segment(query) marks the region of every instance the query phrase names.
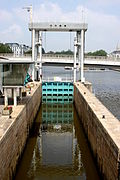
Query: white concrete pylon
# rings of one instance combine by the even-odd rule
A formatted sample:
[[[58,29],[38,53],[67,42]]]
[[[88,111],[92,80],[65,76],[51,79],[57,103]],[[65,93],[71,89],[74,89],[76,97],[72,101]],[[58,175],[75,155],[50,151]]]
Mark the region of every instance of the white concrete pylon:
[[[77,48],[77,38],[75,36],[74,41],[74,84],[76,81],[76,62]]]
[[[32,60],[34,63],[32,66],[32,79],[34,82],[35,78],[35,29],[33,29],[32,32]]]
[[[17,90],[18,89],[14,88],[14,106],[17,106],[17,91],[16,93]]]
[[[39,72],[40,82],[42,82],[42,32],[40,30],[39,35],[39,41],[40,45],[39,49],[40,57],[40,65],[39,69],[40,71]]]
[[[81,31],[81,58],[80,71],[81,82],[85,82],[84,71],[84,33],[85,33],[83,29]]]
[[[38,51],[39,47],[38,49],[39,45],[39,31],[35,31],[35,62],[37,62],[38,55]]]
[[[78,48],[77,46],[78,58],[78,67],[80,71],[80,67],[81,55],[81,41],[80,43],[81,37],[81,33],[79,32],[77,32],[77,40]],[[79,80],[80,78],[80,72],[79,74]]]
[[[38,80],[38,66],[37,68],[38,61],[37,63],[38,59],[39,45],[39,31],[36,30],[35,33],[35,80]]]
[[[5,101],[5,106],[8,106],[8,100],[7,89],[5,87],[4,89]]]

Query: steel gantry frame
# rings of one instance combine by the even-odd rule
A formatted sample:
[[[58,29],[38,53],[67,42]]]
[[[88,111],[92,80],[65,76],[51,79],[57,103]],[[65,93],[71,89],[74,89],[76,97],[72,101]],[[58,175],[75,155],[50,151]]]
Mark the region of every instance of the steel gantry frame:
[[[44,22],[46,23],[40,23],[30,22],[29,25],[29,29],[32,33],[32,60],[34,63],[32,69],[32,77],[33,81],[38,78],[39,78],[42,83],[42,32],[45,31],[51,31],[70,32],[76,32],[74,40],[74,82],[76,82],[76,63],[77,53],[78,55],[78,59],[80,70],[80,78],[81,82],[83,82],[85,81],[84,74],[84,60],[85,42],[85,33],[87,30],[88,25],[85,23],[63,23],[59,22],[55,23],[55,22],[50,23]],[[38,54],[40,58],[39,62],[38,60]]]

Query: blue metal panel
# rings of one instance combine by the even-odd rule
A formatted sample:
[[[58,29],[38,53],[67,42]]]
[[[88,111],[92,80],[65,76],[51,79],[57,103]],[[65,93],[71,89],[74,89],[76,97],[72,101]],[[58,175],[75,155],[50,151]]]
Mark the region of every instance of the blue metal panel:
[[[43,82],[42,85],[42,102],[45,103],[53,103],[57,104],[62,103],[73,103],[73,83],[69,82]]]

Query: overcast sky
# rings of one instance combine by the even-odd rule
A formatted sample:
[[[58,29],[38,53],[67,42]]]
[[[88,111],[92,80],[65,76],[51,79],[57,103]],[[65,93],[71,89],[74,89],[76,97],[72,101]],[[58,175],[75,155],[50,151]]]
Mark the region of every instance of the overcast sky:
[[[120,0],[18,0],[5,0],[0,2],[0,42],[15,42],[22,43],[27,45],[31,45],[31,35],[28,29],[29,13],[21,8],[27,6],[31,4],[33,7],[33,20],[42,22],[47,21],[47,22],[51,21],[56,22],[56,21],[67,22],[80,22],[84,21],[84,22],[88,23],[88,30],[86,34],[86,51],[94,51],[98,49],[105,49],[108,53],[116,49],[117,44],[120,44]],[[51,50],[55,51],[60,50],[65,50],[69,49],[73,50],[73,39],[74,33],[58,33],[43,33],[43,44],[46,51],[50,51]]]

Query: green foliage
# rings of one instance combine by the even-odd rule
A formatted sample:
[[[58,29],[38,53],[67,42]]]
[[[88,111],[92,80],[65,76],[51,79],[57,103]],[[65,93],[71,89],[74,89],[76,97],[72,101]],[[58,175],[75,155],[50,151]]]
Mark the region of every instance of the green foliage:
[[[55,54],[59,54],[68,55],[73,55],[73,52],[70,50],[64,51],[64,50],[60,52],[55,52]]]
[[[98,50],[94,52],[90,52],[85,55],[92,56],[107,56],[107,52],[103,50]]]
[[[12,53],[12,51],[10,47],[9,46],[2,43],[0,43],[0,53]]]
[[[54,54],[56,52],[50,51],[48,52],[46,53],[48,54]]]
[[[68,49],[67,51],[61,50],[63,51],[59,51],[53,52],[54,51],[50,51],[46,54],[51,54],[64,55],[73,55],[74,54],[73,51],[72,51]]]

